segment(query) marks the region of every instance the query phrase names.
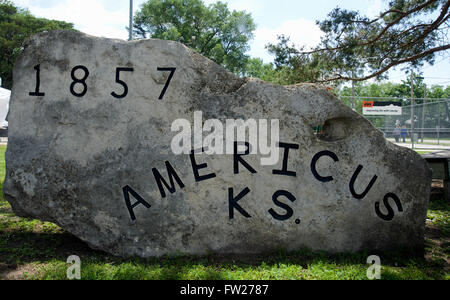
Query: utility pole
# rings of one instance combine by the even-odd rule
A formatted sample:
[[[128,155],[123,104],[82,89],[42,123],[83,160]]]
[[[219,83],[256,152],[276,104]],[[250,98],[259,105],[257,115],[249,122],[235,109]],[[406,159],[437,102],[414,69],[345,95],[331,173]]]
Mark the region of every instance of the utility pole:
[[[423,101],[422,118],[422,145],[424,142],[424,134],[425,118],[426,101],[426,97],[427,89],[426,84],[424,84],[424,97]]]
[[[130,0],[130,11],[129,28],[129,40],[130,42],[133,38],[132,34],[133,22],[133,0]]]
[[[412,69],[411,71],[411,135],[412,149],[414,149],[414,82],[413,84],[414,76]]]
[[[355,97],[355,89],[354,80],[352,80],[352,108],[356,111]],[[352,73],[352,77],[354,78],[354,73]]]

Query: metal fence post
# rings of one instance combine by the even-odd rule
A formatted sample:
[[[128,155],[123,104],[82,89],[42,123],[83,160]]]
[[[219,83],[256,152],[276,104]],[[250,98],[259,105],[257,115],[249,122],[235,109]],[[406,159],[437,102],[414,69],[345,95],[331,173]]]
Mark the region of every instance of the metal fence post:
[[[424,92],[424,96],[422,108],[422,145],[424,142],[424,134],[425,118],[426,101],[426,85],[425,83]]]
[[[438,139],[438,145],[440,145],[440,132],[441,114],[440,103],[438,103],[438,127],[437,131]]]

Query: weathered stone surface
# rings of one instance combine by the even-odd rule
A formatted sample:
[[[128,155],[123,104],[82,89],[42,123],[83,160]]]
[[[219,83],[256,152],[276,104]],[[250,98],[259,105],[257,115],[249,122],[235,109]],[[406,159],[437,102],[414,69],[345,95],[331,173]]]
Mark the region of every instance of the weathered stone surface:
[[[240,79],[179,43],[156,40],[127,42],[93,37],[71,32],[52,32],[35,36],[27,44],[15,67],[9,121],[9,143],[7,153],[7,171],[4,193],[16,214],[54,222],[85,241],[92,247],[123,256],[159,256],[167,254],[258,253],[280,249],[293,250],[305,247],[335,252],[402,247],[418,247],[422,245],[430,189],[431,173],[425,161],[415,152],[392,145],[365,119],[345,106],[325,90],[313,85],[278,86],[251,79]],[[203,111],[203,119],[257,119],[280,119],[280,141],[299,146],[289,150],[287,169],[296,176],[273,174],[283,168],[284,148],[280,152],[280,160],[276,166],[262,166],[258,154],[241,157],[258,173],[253,173],[239,162],[239,174],[234,174],[234,155],[195,155],[197,165],[206,163],[208,167],[199,169],[200,176],[214,173],[216,177],[196,183],[190,155],[173,155],[170,148],[174,134],[170,127],[177,118],[193,121],[195,111]],[[162,197],[153,170],[157,169],[169,184],[165,161],[170,162],[185,187],[181,189],[174,177],[176,191],[172,193],[164,187],[166,198]],[[137,201],[131,190],[123,187],[130,187],[152,207],[138,205],[132,210],[137,220],[133,221],[123,196],[129,194],[131,205]],[[115,80],[117,67],[135,69],[120,72],[119,79],[127,84],[129,94],[121,100],[110,94],[121,95],[125,89]],[[158,100],[170,73],[157,69],[175,67],[176,71],[162,100]],[[314,135],[313,127],[325,122],[324,135]],[[243,197],[230,209],[230,187],[233,191],[232,200],[242,193]],[[358,199],[376,174],[376,181],[364,197]],[[325,154],[316,162],[316,176],[311,164],[318,153]],[[71,73],[80,64],[87,68],[89,76],[80,67],[74,71],[75,85]],[[37,73],[40,81],[36,90]]]

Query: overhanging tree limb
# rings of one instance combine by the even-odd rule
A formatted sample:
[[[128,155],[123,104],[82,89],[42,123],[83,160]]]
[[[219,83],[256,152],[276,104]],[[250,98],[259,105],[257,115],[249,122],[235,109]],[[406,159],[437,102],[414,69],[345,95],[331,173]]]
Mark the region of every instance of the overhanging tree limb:
[[[379,71],[367,76],[361,78],[357,78],[349,77],[338,75],[336,77],[328,78],[324,80],[319,80],[313,81],[317,83],[322,83],[341,80],[348,81],[364,81],[378,76],[387,71],[393,67],[398,65],[416,60],[436,52],[444,51],[445,50],[450,49],[450,44],[448,44],[443,46],[430,49],[424,52],[392,63],[384,67]]]
[[[433,64],[436,52],[449,50],[448,24],[450,17],[450,0],[390,0],[388,9],[380,14],[377,18],[371,20],[357,12],[336,8],[329,14],[327,19],[317,23],[325,34],[322,38],[320,45],[313,49],[306,51],[302,49],[298,50],[291,44],[288,37],[280,36],[278,45],[269,44],[267,48],[269,52],[275,55],[275,63],[278,70],[290,70],[292,83],[308,81],[313,82],[326,82],[344,80],[363,81],[374,77],[381,78],[385,72],[394,67],[408,62],[412,68],[417,68],[425,62]],[[305,76],[305,70],[313,70],[313,72],[307,72],[312,76]]]
[[[397,10],[389,10],[381,15],[381,16],[369,22],[361,22],[368,25],[372,24],[378,21],[388,14],[391,13],[398,13],[402,15],[392,22],[388,23],[386,27],[373,39],[362,43],[356,46],[366,46],[374,43],[381,39],[386,32],[392,27],[397,24],[403,19],[412,14],[434,3],[439,0],[430,0],[425,3],[417,7],[406,12],[404,12]],[[316,49],[312,51],[302,52],[300,54],[311,54],[320,52],[341,50],[347,47],[346,45],[332,48],[326,48]],[[448,0],[445,8],[445,12],[443,9],[443,14],[448,10],[450,3]],[[442,14],[437,18],[441,20]],[[413,30],[410,27],[407,31]],[[360,21],[354,21],[356,23]],[[341,32],[340,36],[343,34]]]

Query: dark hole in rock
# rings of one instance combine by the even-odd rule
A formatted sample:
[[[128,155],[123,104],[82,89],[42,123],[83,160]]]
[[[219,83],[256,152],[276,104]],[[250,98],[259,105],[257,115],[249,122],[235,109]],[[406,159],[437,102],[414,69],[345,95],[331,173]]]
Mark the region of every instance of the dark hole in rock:
[[[328,120],[322,125],[315,127],[315,132],[318,139],[324,141],[329,142],[333,142],[343,140],[350,136],[355,129],[352,119],[348,118],[336,118]]]

